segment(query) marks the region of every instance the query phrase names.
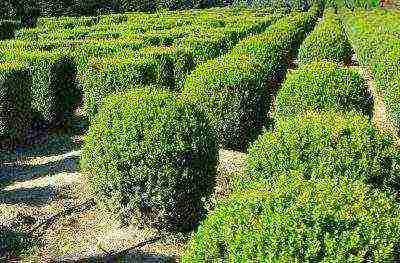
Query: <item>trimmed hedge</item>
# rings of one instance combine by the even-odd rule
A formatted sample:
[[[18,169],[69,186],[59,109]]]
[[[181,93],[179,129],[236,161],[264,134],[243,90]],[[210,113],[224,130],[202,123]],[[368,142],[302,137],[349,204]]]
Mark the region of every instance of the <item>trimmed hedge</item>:
[[[235,181],[234,188],[239,189],[250,187],[257,181],[272,182],[277,175],[284,174],[300,174],[304,180],[313,179],[330,178],[337,181],[343,178],[350,178],[354,180],[359,180],[380,188],[390,190],[400,190],[400,153],[395,146],[395,140],[390,136],[382,133],[371,125],[369,119],[357,113],[339,114],[335,112],[324,112],[320,113],[311,113],[279,120],[273,132],[268,132],[262,135],[250,149],[247,159],[247,175]]]
[[[172,89],[180,88],[187,74],[198,65],[209,59],[217,57],[231,49],[244,35],[255,33],[259,30],[263,30],[275,19],[280,16],[276,15],[270,17],[264,18],[259,21],[246,23],[236,26],[229,27],[226,31],[217,29],[206,32],[205,28],[201,29],[198,33],[205,37],[191,36],[178,40],[172,47],[150,47],[144,48],[136,52],[127,52],[111,53],[104,58],[95,58],[88,64],[88,68],[85,72],[82,78],[85,92],[85,109],[91,119],[94,117],[100,107],[102,99],[108,95],[118,91],[122,91],[131,85],[142,85],[155,84]]]
[[[400,134],[400,70],[400,41],[398,41],[398,47],[388,52],[380,58],[378,62],[374,63],[372,70],[377,88],[384,92],[384,102],[387,107],[389,117],[391,121],[397,129],[398,134]]]
[[[345,14],[346,29],[361,64],[371,69],[376,88],[383,94],[383,98],[386,109],[388,120],[392,123],[395,128],[393,132],[399,134],[400,128],[400,69],[400,40],[398,35],[400,24],[400,16],[397,12],[393,12],[384,10],[377,10],[373,12],[359,12],[355,14]]]
[[[263,125],[268,105],[268,96],[272,85],[286,69],[289,58],[294,49],[304,37],[305,33],[311,29],[316,17],[314,12],[300,14],[293,14],[276,22],[264,33],[248,38],[241,42],[229,53],[199,66],[187,77],[184,89],[181,96],[202,108],[207,114],[217,134],[219,143],[228,149],[235,149],[244,150],[247,146],[257,135]]]
[[[76,80],[76,76],[77,72],[75,62],[67,55],[58,52],[48,53],[50,52],[33,53],[26,53],[21,59],[29,65],[32,71],[33,79],[33,87],[32,91],[33,95],[33,108],[42,115],[43,119],[47,121],[50,125],[55,126],[62,124],[67,116],[71,114],[82,98],[81,91]]]
[[[346,179],[334,182],[330,179],[314,180],[304,180],[294,172],[291,176],[278,175],[273,186],[267,185],[258,190],[250,190],[236,194],[228,200],[220,203],[202,224],[190,242],[180,262],[214,262],[218,260],[225,262],[381,262],[397,262],[400,256],[399,245],[400,228],[399,203],[396,199],[376,190],[372,190],[364,184]]]
[[[366,114],[370,114],[372,105],[368,100],[368,92],[366,83],[360,74],[355,70],[342,67],[335,63],[324,61],[316,61],[307,65],[301,66],[298,70],[291,71],[287,74],[287,78],[278,92],[276,99],[276,117],[295,115],[311,110],[317,111],[324,110],[333,110],[345,112],[353,110],[362,112]]]
[[[13,39],[15,35],[15,33],[18,27],[18,24],[14,21],[3,20],[2,22],[0,19],[0,40]]]
[[[85,102],[85,110],[90,119],[93,119],[99,110],[103,99],[109,95],[119,91],[125,91],[129,86],[136,85],[143,85],[154,84],[173,89],[175,85],[175,68],[180,61],[185,65],[185,61],[190,58],[181,53],[183,57],[176,57],[174,48],[152,48],[143,50],[138,53],[129,55],[125,58],[119,57],[108,57],[99,59],[93,58],[89,65],[89,67],[85,74],[83,82],[84,86]]]
[[[348,64],[351,60],[352,53],[352,48],[340,20],[336,15],[327,12],[324,16],[323,20],[318,24],[313,32],[309,34],[301,46],[299,52],[299,60],[300,64],[306,64],[316,60],[327,60],[344,64]]]
[[[215,136],[204,114],[200,112],[192,105],[185,104],[177,100],[175,94],[165,91],[159,91],[154,88],[134,88],[128,92],[110,96],[104,101],[104,105],[93,122],[85,139],[82,157],[82,166],[88,174],[88,180],[91,188],[102,206],[119,216],[120,220],[130,221],[131,216],[130,212],[136,216],[139,212],[142,219],[145,215],[159,227],[175,230],[184,230],[191,229],[198,221],[201,215],[202,199],[209,196],[213,191],[218,153]]]
[[[25,131],[30,127],[32,117],[31,98],[32,79],[30,71],[23,64],[0,64],[0,139],[20,139]]]

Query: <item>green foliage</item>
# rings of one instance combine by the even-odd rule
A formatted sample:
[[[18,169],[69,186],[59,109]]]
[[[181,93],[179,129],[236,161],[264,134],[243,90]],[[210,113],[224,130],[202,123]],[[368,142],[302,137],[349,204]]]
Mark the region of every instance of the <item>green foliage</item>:
[[[237,7],[246,6],[244,7],[261,8],[269,7],[271,8],[283,10],[287,12],[296,11],[307,11],[309,7],[313,5],[313,3],[317,2],[318,1],[308,0],[290,0],[286,1],[278,0],[233,0],[233,5]]]
[[[89,69],[86,73],[84,82],[85,102],[85,110],[90,118],[93,119],[100,107],[103,99],[108,95],[119,91],[123,91],[132,85],[141,85],[156,84],[173,89],[175,86],[175,63],[184,60],[185,58],[180,59],[175,56],[174,49],[168,48],[156,48],[143,50],[130,56],[123,58],[108,57],[100,59],[93,59],[90,63]]]
[[[400,100],[400,74],[399,70],[400,66],[400,49],[393,49],[380,58],[378,62],[373,65],[373,72],[377,86],[380,90],[384,91],[384,102],[387,106],[390,120],[394,123],[397,129],[400,130],[400,108],[399,104]],[[400,41],[398,41],[399,46],[400,48]]]
[[[254,139],[262,127],[268,104],[268,93],[273,83],[286,68],[290,55],[314,22],[316,15],[311,12],[304,14],[294,14],[275,23],[264,33],[251,37],[242,41],[229,53],[216,59],[211,60],[197,67],[187,78],[183,92],[182,97],[191,101],[200,106],[208,115],[218,135],[218,140],[225,148],[244,150],[250,141]]]
[[[221,0],[2,0],[2,5],[0,9],[3,13],[0,14],[0,18],[25,20],[27,18],[36,18],[38,13],[44,16],[89,16],[119,12],[137,11],[152,12],[165,9],[171,10],[175,10],[193,8],[209,8],[215,6],[223,6],[224,2]]]
[[[337,10],[344,10],[348,9],[354,11],[355,9],[359,10],[362,9],[367,10],[371,10],[375,9],[379,7],[379,0],[325,0],[325,6],[331,8],[333,8]]]
[[[153,222],[161,224],[159,227],[182,230],[189,229],[199,220],[203,198],[207,197],[212,193],[215,181],[217,158],[217,148],[215,136],[204,114],[191,105],[177,101],[175,94],[165,91],[159,91],[154,88],[135,88],[123,94],[112,95],[105,100],[104,106],[94,120],[86,137],[83,150],[82,165],[87,173],[90,186],[102,206],[113,212],[121,219],[130,218],[128,209],[135,213],[140,213],[142,218],[147,214]]]
[[[247,175],[236,181],[235,188],[242,189],[252,185],[257,181],[267,182],[282,174],[290,174],[295,173],[301,175],[304,180],[311,179],[330,178],[337,180],[344,178],[350,178],[354,180],[359,180],[377,187],[390,190],[400,190],[400,184],[399,170],[400,166],[400,152],[394,147],[395,141],[391,136],[382,133],[372,126],[367,118],[357,113],[348,113],[344,115],[333,112],[324,112],[320,113],[307,113],[303,115],[279,120],[273,132],[268,132],[259,137],[258,141],[249,150],[247,161]]]
[[[400,73],[399,69],[400,63],[400,41],[398,35],[400,27],[400,17],[398,13],[389,11],[375,11],[373,12],[359,12],[354,15],[346,14],[345,19],[347,26],[347,31],[355,49],[358,58],[363,65],[371,68],[374,81],[377,88],[383,93],[385,106],[390,120],[394,125],[398,131],[400,127],[400,109],[399,105],[400,97]]]
[[[2,20],[4,21],[1,21],[0,19],[0,40],[10,39],[14,38],[15,34],[16,29],[17,31],[18,25],[15,21]]]
[[[320,62],[316,61],[288,73],[287,78],[278,92],[276,99],[276,114],[278,117],[283,116],[297,115],[310,110],[318,111],[323,110],[349,111],[354,110],[370,114],[372,104],[368,100],[368,93],[366,83],[357,71],[342,67],[334,63],[325,61]]]
[[[30,71],[23,65],[19,64],[0,64],[0,140],[5,138],[10,139],[20,139],[27,128],[29,128],[31,124],[32,113],[31,102],[32,98],[31,96],[32,80]]]
[[[33,88],[32,92],[33,98],[33,108],[42,115],[43,119],[47,121],[52,125],[58,125],[63,123],[68,115],[73,112],[77,105],[80,101],[82,96],[76,80],[76,66],[74,61],[67,55],[57,52],[50,53],[48,52],[44,52],[40,53],[26,53],[21,59],[29,65],[32,71],[33,83]]]
[[[339,63],[346,64],[350,62],[352,54],[352,48],[349,42],[340,20],[333,14],[326,12],[322,21],[318,24],[313,32],[309,34],[301,46],[299,52],[299,60],[300,64],[306,64],[316,60],[327,60]]]
[[[18,257],[30,255],[38,246],[40,243],[40,241],[25,233],[20,230],[17,230],[13,228],[5,226],[0,226],[0,246],[1,254],[0,254],[2,261],[12,261],[12,257]]]
[[[225,262],[362,262],[366,261],[377,262],[395,262],[399,257],[400,220],[398,213],[400,207],[398,201],[376,190],[372,190],[362,183],[352,181],[347,178],[333,182],[329,179],[315,180],[305,180],[294,171],[289,177],[279,173],[275,179],[273,185],[262,185],[256,190],[250,190],[236,194],[228,200],[221,202],[218,206],[201,225],[189,244],[181,262],[214,262],[218,260]]]
[[[252,20],[230,25],[226,28],[207,29],[207,27],[198,26],[198,35],[189,35],[179,39],[170,47],[161,46],[143,48],[136,52],[128,52],[125,47],[125,52],[121,52],[118,46],[117,50],[107,49],[100,49],[96,50],[96,54],[106,56],[99,58],[95,58],[90,61],[83,77],[83,84],[85,92],[85,109],[91,119],[93,118],[101,105],[102,98],[117,91],[122,91],[131,85],[136,84],[144,85],[155,84],[172,89],[178,89],[182,84],[187,74],[196,66],[208,60],[219,56],[229,51],[239,40],[247,35],[255,33],[265,29],[271,22],[281,16],[275,15],[257,20]],[[160,33],[153,35],[160,37]],[[169,31],[172,35],[175,31]],[[89,50],[91,46],[84,49]],[[105,53],[109,50],[109,54]]]

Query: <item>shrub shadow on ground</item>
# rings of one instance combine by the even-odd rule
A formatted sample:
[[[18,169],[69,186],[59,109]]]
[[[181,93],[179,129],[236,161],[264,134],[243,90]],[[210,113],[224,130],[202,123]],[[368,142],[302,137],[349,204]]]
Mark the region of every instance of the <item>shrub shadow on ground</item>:
[[[71,156],[63,156],[58,160],[56,160],[45,163],[34,165],[35,164],[17,163],[6,163],[0,164],[0,189],[1,189],[16,182],[22,182],[31,180],[47,176],[51,176],[60,173],[72,173],[78,171],[78,167],[79,155],[73,155]]]
[[[46,205],[59,198],[61,193],[66,191],[70,188],[66,187],[61,187],[46,186],[44,187],[20,188],[15,190],[3,191],[0,192],[0,204],[13,204],[11,205],[22,204],[39,207]]]
[[[59,127],[50,129],[45,125],[35,125],[28,131],[23,143],[12,145],[7,145],[7,143],[0,144],[0,163],[10,162],[14,162],[18,160],[29,158],[38,158],[47,156],[64,154],[79,149],[82,143],[82,137],[88,129],[89,123],[85,117],[80,117],[74,116],[71,120],[62,127]]]

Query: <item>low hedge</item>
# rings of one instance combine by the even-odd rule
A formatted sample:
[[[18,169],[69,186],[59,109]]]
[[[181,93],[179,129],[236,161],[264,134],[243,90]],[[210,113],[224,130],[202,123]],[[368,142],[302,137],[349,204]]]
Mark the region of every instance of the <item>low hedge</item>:
[[[32,79],[31,74],[26,66],[16,63],[18,64],[0,64],[0,141],[3,139],[20,139],[25,131],[30,127],[32,118],[32,110],[31,105],[32,95],[31,97]]]
[[[399,49],[394,49],[384,55],[373,65],[372,70],[377,88],[383,91],[384,95],[383,99],[387,109],[390,121],[394,124],[397,129],[398,134],[400,130],[400,108],[399,104],[400,100],[400,74],[399,70],[400,66],[400,53]],[[400,41],[398,41],[398,47],[400,47]]]
[[[33,52],[31,53],[26,53],[21,59],[27,63],[32,70],[33,84],[32,94],[33,96],[33,108],[42,115],[43,119],[47,121],[51,126],[62,124],[67,116],[72,113],[81,100],[82,94],[76,78],[77,72],[75,62],[70,56],[57,52]]]
[[[205,33],[205,29],[201,29],[199,33],[206,37],[193,36],[189,36],[178,41],[172,47],[149,47],[141,49],[136,52],[112,52],[106,57],[92,59],[83,77],[83,82],[85,93],[85,109],[91,119],[93,118],[99,109],[102,100],[108,95],[117,91],[121,91],[132,85],[142,85],[155,84],[172,89],[179,89],[183,84],[185,77],[199,64],[212,58],[217,57],[231,49],[239,40],[244,33],[250,34],[257,30],[265,29],[277,15],[253,23],[256,25],[249,24],[250,29],[243,26],[236,28],[233,27],[226,31],[222,30],[211,30]],[[255,26],[259,24],[264,26]]]
[[[17,31],[18,26],[17,22],[13,21],[5,20],[1,21],[0,19],[0,40],[13,39],[15,35],[16,29]]]
[[[109,95],[119,91],[123,91],[132,85],[141,85],[156,84],[167,88],[174,89],[175,85],[175,76],[178,75],[179,69],[185,70],[183,66],[190,65],[191,58],[185,53],[178,53],[174,48],[163,48],[148,48],[135,53],[125,54],[125,58],[120,56],[116,57],[94,58],[89,62],[89,66],[84,74],[83,78],[85,110],[91,120],[93,119],[99,110],[103,99]]]
[[[265,33],[248,38],[241,42],[229,53],[216,59],[211,60],[199,66],[188,76],[181,96],[204,109],[217,133],[219,143],[228,149],[235,149],[244,150],[247,146],[257,135],[263,125],[268,103],[268,97],[272,84],[278,77],[286,69],[290,54],[296,44],[300,42],[315,20],[316,15],[312,13],[293,14],[273,24]]]
[[[306,64],[318,60],[327,60],[343,64],[347,64],[351,61],[352,53],[352,48],[345,31],[340,20],[336,15],[329,13],[325,13],[324,19],[318,24],[313,32],[309,34],[301,46],[299,52],[299,64]]]
[[[188,245],[180,262],[214,262],[218,260],[225,262],[379,262],[396,262],[400,256],[399,246],[400,226],[400,220],[398,213],[400,206],[398,201],[379,191],[368,188],[365,184],[347,179],[333,182],[329,179],[315,180],[305,180],[297,177],[294,171],[292,176],[277,175],[275,186],[267,185],[258,190],[250,190],[236,194],[226,201],[221,202],[202,224]]]
[[[274,131],[264,133],[248,151],[246,176],[234,181],[233,189],[243,189],[252,186],[256,181],[269,182],[281,174],[299,174],[305,179],[331,178],[337,180],[344,178],[350,178],[357,181],[362,181],[375,187],[391,191],[400,191],[400,152],[395,146],[395,140],[390,136],[382,133],[371,125],[369,119],[357,113],[340,114],[333,112],[312,113],[282,119],[277,122]]]
[[[399,105],[400,97],[400,73],[399,69],[400,63],[400,41],[398,36],[400,16],[397,12],[388,12],[385,10],[376,10],[371,12],[344,13],[344,19],[348,35],[354,47],[358,59],[363,66],[370,68],[376,88],[383,94],[383,98],[387,114],[387,118],[395,128],[393,132],[399,134],[400,128],[400,109]]]
[[[276,117],[295,115],[311,110],[317,111],[322,110],[333,110],[345,112],[353,110],[362,112],[366,114],[371,114],[372,104],[370,102],[366,83],[360,74],[355,70],[342,67],[336,63],[324,61],[316,61],[309,64],[302,66],[298,70],[291,71],[287,74],[287,78],[278,92],[276,99]]]
[[[161,91],[151,88],[135,88],[125,93],[121,93],[110,96],[104,101],[104,105],[93,122],[85,139],[82,156],[82,166],[87,173],[90,186],[101,206],[119,216],[119,220],[129,221],[132,215],[138,215],[142,218],[147,218],[158,227],[174,230],[184,230],[191,229],[198,221],[201,215],[202,205],[202,199],[212,194],[215,179],[217,159],[217,148],[215,136],[204,114],[200,112],[193,106],[177,101],[175,94],[165,91]]]

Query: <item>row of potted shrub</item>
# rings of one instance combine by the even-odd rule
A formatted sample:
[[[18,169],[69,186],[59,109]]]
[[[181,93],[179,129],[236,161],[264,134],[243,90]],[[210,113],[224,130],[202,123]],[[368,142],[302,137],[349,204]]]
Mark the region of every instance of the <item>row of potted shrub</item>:
[[[337,55],[323,57],[332,61],[321,61],[317,59],[290,72],[277,96],[276,122],[274,130],[263,133],[247,152],[245,173],[234,177],[231,186],[233,193],[231,197],[220,202],[215,209],[201,225],[189,243],[181,262],[199,262],[221,260],[236,262],[281,262],[304,261],[354,262],[365,261],[395,261],[399,259],[400,218],[398,214],[400,203],[395,194],[400,190],[399,170],[400,166],[399,152],[392,137],[374,128],[365,112],[365,101],[368,101],[366,85],[359,73],[336,63]],[[302,51],[304,57],[312,57],[318,51],[311,48],[306,38]],[[314,39],[313,34],[320,34],[321,23],[308,38]],[[320,49],[320,44],[314,47]]]

